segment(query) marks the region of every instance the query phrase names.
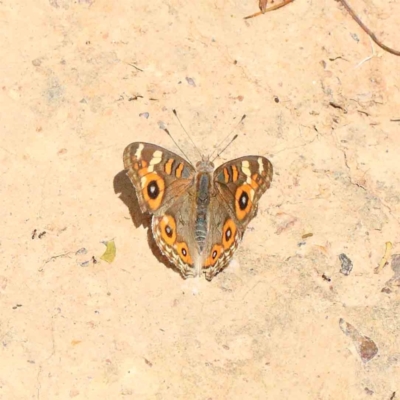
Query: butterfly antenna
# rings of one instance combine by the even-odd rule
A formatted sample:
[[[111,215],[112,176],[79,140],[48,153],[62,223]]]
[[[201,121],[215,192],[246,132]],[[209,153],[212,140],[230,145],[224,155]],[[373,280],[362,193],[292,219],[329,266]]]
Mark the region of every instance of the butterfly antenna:
[[[246,114],[244,114],[238,123],[227,136],[223,138],[223,139],[216,147],[216,148],[209,158],[211,159],[216,151],[218,151],[218,150],[222,145],[233,133],[243,121],[246,117]],[[221,155],[223,151],[225,151],[228,146],[236,139],[238,135],[236,135],[223,149],[223,150],[218,153],[212,160],[213,161]]]
[[[200,157],[201,159],[202,157],[202,155],[200,151],[196,145],[192,138],[188,133],[181,122],[181,121],[178,115],[176,110],[174,109],[173,108],[173,112],[179,123],[181,127],[189,139],[192,143],[197,152],[199,153]]]
[[[176,146],[188,161],[190,161],[189,157],[187,156],[178,144],[170,133],[168,129],[162,124],[160,124],[160,129],[167,133],[167,134],[171,139]]]
[[[216,158],[218,158],[232,143],[238,136],[238,135],[237,133],[224,148],[210,161],[213,162],[214,162]]]

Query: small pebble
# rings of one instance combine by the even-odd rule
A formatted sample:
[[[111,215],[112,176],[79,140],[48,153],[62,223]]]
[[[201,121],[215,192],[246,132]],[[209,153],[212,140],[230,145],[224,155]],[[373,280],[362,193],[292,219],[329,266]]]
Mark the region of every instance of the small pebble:
[[[193,79],[189,77],[186,77],[186,80],[189,85],[195,87],[196,85]]]
[[[357,34],[353,33],[350,33],[351,37],[356,41],[359,42],[359,38],[358,38]]]
[[[86,248],[80,248],[80,249],[76,251],[75,255],[87,254],[87,252]]]
[[[391,258],[391,267],[396,276],[399,275],[400,275],[400,254],[393,254]]]
[[[339,259],[341,263],[341,268],[340,272],[346,276],[348,276],[352,270],[353,266],[352,261],[343,253],[339,255]]]
[[[89,261],[86,261],[79,264],[81,267],[88,267],[89,265]]]

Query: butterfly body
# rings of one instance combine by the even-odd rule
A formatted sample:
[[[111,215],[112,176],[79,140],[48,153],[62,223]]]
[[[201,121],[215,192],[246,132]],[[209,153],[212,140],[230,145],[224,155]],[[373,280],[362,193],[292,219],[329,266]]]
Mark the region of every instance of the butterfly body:
[[[258,201],[262,194],[269,188],[273,173],[272,164],[263,156],[246,156],[226,163],[214,170],[214,165],[205,157],[195,167],[181,157],[161,147],[152,144],[136,142],[129,145],[124,152],[124,165],[128,175],[136,191],[141,211],[150,213],[152,217],[151,227],[154,239],[161,251],[180,272],[184,278],[205,274],[206,279],[210,280],[228,265],[242,238],[247,225],[256,214]]]

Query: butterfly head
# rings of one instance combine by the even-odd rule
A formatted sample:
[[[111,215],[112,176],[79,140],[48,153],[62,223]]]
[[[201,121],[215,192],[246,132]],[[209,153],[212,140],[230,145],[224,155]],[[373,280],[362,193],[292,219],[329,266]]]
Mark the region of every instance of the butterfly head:
[[[197,162],[196,167],[197,172],[211,173],[213,172],[215,168],[213,163],[211,162],[209,157],[205,156],[202,156],[202,160]]]

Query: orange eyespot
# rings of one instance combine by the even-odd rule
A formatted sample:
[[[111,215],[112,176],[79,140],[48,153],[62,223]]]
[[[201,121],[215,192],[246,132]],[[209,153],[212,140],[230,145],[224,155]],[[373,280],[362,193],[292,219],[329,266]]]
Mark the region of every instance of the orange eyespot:
[[[234,242],[236,237],[237,229],[235,224],[232,219],[227,219],[223,227],[222,241],[223,247],[225,250],[229,249]]]
[[[204,264],[203,268],[208,268],[212,266],[217,262],[221,255],[223,251],[223,249],[221,245],[217,244],[215,244],[211,250],[211,251]]]
[[[250,185],[246,184],[238,187],[235,194],[235,209],[237,218],[240,220],[244,219],[250,211],[252,207],[252,200],[254,191]]]
[[[155,173],[149,173],[141,178],[142,186],[143,184],[142,192],[144,199],[151,209],[154,210],[158,209],[160,206],[165,193],[164,188],[165,190],[165,185],[164,181],[160,176]]]
[[[175,243],[176,239],[176,224],[175,220],[172,216],[166,215],[161,218],[161,220],[159,226],[160,231],[162,239],[167,245],[171,246]]]
[[[192,258],[191,258],[187,244],[184,242],[180,242],[176,244],[176,248],[178,253],[180,257],[183,262],[189,265],[192,265],[193,263]]]

